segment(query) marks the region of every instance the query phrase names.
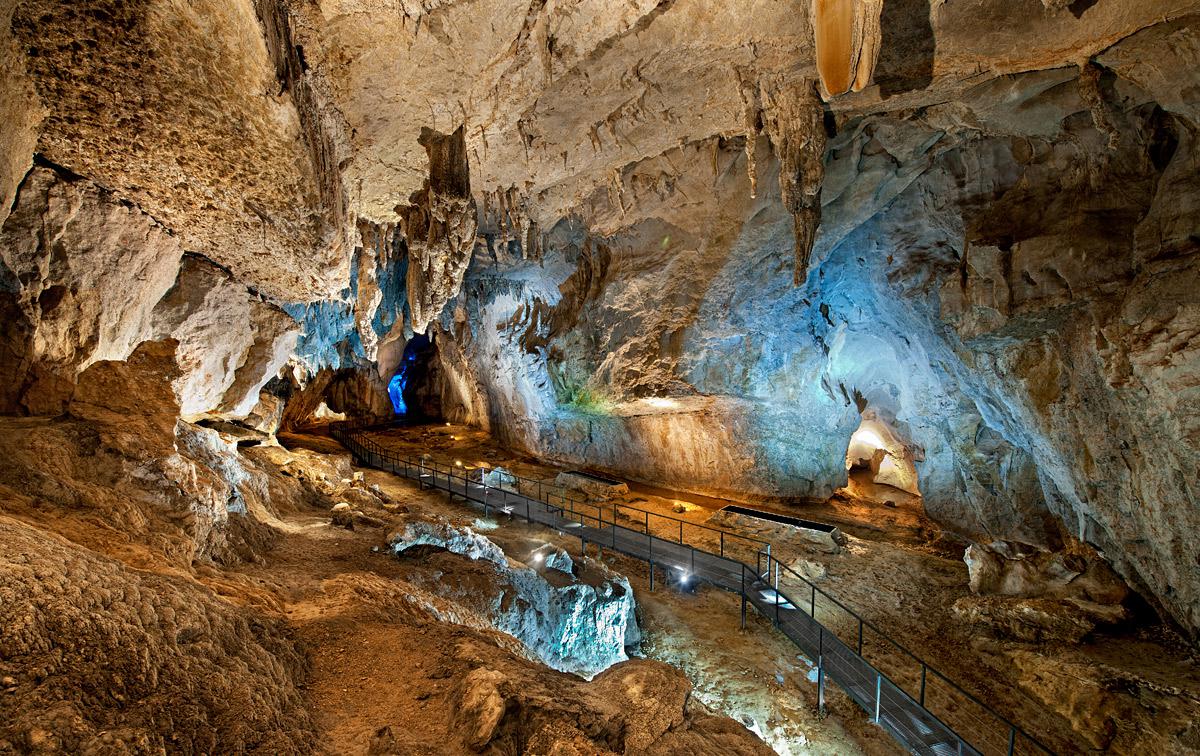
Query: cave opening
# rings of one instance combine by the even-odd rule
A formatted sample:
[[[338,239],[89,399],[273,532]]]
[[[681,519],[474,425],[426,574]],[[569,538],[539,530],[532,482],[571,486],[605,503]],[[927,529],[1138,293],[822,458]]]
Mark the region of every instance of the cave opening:
[[[909,447],[901,438],[896,429],[881,419],[868,413],[863,416],[859,426],[852,435],[847,449],[845,463],[848,475],[848,486],[865,498],[887,500],[891,492],[898,491],[920,497],[917,472]]]
[[[432,377],[435,370],[436,345],[433,339],[423,334],[416,334],[406,343],[399,365],[388,383],[388,392],[395,416],[413,419],[435,419],[441,417],[440,404]]]

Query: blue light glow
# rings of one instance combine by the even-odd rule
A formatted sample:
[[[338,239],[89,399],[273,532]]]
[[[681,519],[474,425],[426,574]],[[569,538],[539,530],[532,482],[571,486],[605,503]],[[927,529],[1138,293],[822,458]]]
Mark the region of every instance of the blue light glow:
[[[388,386],[388,392],[393,405],[395,414],[400,415],[407,414],[407,406],[403,397],[403,391],[405,386],[404,363],[402,363],[400,371],[395,375],[391,379]]]
[[[423,335],[417,334],[406,345],[398,370],[388,383],[388,392],[396,415],[408,415],[408,407],[404,397],[404,393],[413,374],[413,369],[420,355],[430,347],[430,340]]]

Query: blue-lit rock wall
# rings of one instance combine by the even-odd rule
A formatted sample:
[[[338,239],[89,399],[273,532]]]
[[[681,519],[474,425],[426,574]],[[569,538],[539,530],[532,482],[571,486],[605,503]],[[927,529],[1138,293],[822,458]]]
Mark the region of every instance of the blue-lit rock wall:
[[[634,593],[627,578],[612,571],[604,563],[584,557],[579,562],[594,578],[583,581],[546,564],[536,568],[510,558],[492,541],[468,528],[458,528],[446,523],[410,519],[389,536],[389,547],[398,555],[418,546],[433,546],[470,559],[490,562],[495,569],[490,586],[477,581],[464,584],[438,583],[436,591],[473,609],[493,627],[520,640],[535,655],[550,667],[590,678],[617,663],[627,660],[626,649],[637,645],[642,637],[636,619]]]
[[[741,143],[712,140],[687,145],[624,169],[619,190],[600,191],[548,235],[544,261],[527,261],[500,251],[496,260],[476,258],[460,296],[440,321],[445,396],[459,396],[458,418],[488,426],[501,439],[543,455],[593,465],[632,477],[707,493],[823,497],[845,482],[846,444],[866,411],[907,444],[930,516],[981,543],[1002,538],[1056,549],[1071,538],[1091,543],[1127,578],[1188,628],[1200,626],[1200,582],[1186,534],[1200,527],[1197,486],[1200,391],[1196,338],[1200,306],[1188,290],[1198,280],[1194,114],[1177,107],[1169,112],[1127,80],[1107,84],[1124,105],[1099,120],[1120,132],[1114,142],[1081,97],[1076,68],[1024,75],[965,94],[962,107],[933,108],[909,120],[880,116],[840,123],[827,152],[823,217],[806,283],[791,287],[792,219],[781,208],[774,158],[765,137],[756,143],[759,196],[751,199]]]

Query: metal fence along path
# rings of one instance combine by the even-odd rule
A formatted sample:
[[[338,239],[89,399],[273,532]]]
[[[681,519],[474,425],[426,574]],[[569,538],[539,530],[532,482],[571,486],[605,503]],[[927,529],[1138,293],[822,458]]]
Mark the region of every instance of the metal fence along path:
[[[505,515],[549,527],[591,544],[649,563],[651,590],[658,569],[674,582],[701,581],[742,597],[741,621],[744,627],[748,606],[752,606],[798,647],[816,668],[819,705],[823,707],[826,685],[831,680],[904,747],[918,754],[1048,754],[1050,750],[917,657],[882,631],[778,560],[766,541],[625,505],[597,505],[572,496],[566,488],[509,475],[501,486],[487,484],[481,470],[469,475],[462,467],[445,466],[428,459],[410,459],[385,449],[363,434],[374,427],[337,424],[332,435],[364,464],[385,470],[482,507],[484,513]],[[895,667],[898,658],[905,676],[913,678],[908,692],[881,668],[886,661]],[[872,662],[867,659],[868,647],[877,649]],[[842,627],[842,638],[829,627]]]

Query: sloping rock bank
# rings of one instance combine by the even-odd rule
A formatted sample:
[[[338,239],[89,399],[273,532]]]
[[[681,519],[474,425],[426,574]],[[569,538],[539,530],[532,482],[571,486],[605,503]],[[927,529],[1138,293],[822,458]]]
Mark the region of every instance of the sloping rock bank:
[[[495,568],[493,585],[466,582],[458,585],[452,580],[431,589],[473,608],[496,629],[516,637],[542,661],[553,668],[589,678],[626,659],[627,648],[636,646],[640,638],[635,612],[634,592],[627,578],[611,571],[604,563],[588,558],[575,560],[574,569],[592,578],[588,581],[547,565],[540,570],[510,559],[492,541],[468,528],[457,528],[447,523],[409,519],[387,538],[392,551],[400,555],[418,546],[434,546],[467,558],[489,562]]]

